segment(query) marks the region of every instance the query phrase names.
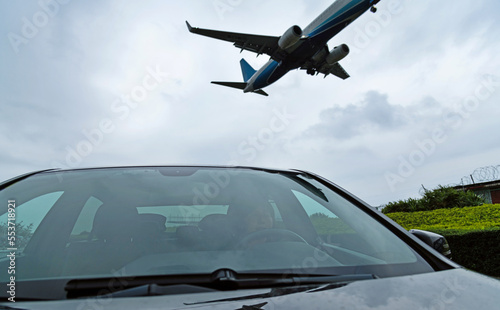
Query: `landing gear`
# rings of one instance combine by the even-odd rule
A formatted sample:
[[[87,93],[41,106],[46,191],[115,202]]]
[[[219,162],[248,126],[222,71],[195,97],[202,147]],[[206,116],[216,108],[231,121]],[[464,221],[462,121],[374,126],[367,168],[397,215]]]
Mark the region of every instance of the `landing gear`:
[[[307,69],[307,71],[306,71],[308,75],[314,76],[316,74],[316,70],[314,69]]]
[[[370,9],[370,10],[372,13],[376,13],[377,12],[377,8],[374,6],[373,5]]]

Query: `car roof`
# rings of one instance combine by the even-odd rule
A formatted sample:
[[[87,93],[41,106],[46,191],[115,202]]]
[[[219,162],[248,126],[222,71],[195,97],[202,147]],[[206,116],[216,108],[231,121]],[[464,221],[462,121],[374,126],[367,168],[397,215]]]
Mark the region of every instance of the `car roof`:
[[[42,173],[59,172],[79,171],[92,170],[111,169],[144,168],[205,168],[228,169],[239,169],[254,170],[270,172],[283,172],[302,173],[313,174],[307,171],[296,169],[274,168],[254,166],[225,165],[196,165],[178,164],[174,165],[134,165],[112,166],[97,166],[93,167],[71,168],[57,168],[35,171],[28,174],[30,175]]]
[[[12,184],[35,175],[49,173],[80,171],[100,170],[109,169],[114,170],[112,169],[156,168],[205,168],[228,169],[241,169],[261,171],[275,173],[281,172],[290,173],[303,173],[318,176],[313,173],[304,170],[294,169],[273,168],[253,166],[225,165],[203,165],[181,164],[177,164],[173,165],[131,165],[109,166],[96,166],[92,167],[70,168],[55,168],[38,170],[22,174],[6,180],[0,183],[0,190]]]

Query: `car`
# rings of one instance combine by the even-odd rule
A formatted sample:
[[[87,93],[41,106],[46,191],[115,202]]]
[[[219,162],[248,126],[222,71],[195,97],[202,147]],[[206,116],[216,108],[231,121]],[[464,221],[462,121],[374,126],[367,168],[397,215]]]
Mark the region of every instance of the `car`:
[[[25,174],[0,184],[0,216],[2,253],[0,259],[1,309],[366,309],[495,309],[500,303],[500,281],[465,269],[448,258],[449,250],[444,237],[422,231],[408,232],[380,212],[325,178],[306,171],[247,167],[211,166],[133,166],[68,169],[52,169]]]

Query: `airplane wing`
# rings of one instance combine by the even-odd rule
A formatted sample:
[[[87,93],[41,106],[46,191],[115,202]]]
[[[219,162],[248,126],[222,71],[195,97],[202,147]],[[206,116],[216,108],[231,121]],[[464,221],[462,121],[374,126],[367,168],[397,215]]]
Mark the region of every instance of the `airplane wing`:
[[[257,53],[258,55],[262,54],[266,54],[270,56],[274,59],[280,59],[278,42],[280,37],[248,34],[229,32],[204,29],[193,27],[186,21],[189,32],[209,37],[234,43],[234,46],[241,49],[241,51],[245,50]]]
[[[320,73],[325,73],[325,78],[327,74],[332,74],[344,80],[350,77],[350,76],[339,63],[336,63],[330,67],[328,72],[322,72]]]
[[[318,69],[315,68],[313,64],[309,62],[304,65],[300,69],[304,70],[308,70],[308,74],[312,74],[312,75],[321,73],[325,75],[325,77],[329,75],[330,74],[332,74],[344,80],[350,77],[350,76],[339,63],[336,63],[332,65],[324,65],[322,66]]]

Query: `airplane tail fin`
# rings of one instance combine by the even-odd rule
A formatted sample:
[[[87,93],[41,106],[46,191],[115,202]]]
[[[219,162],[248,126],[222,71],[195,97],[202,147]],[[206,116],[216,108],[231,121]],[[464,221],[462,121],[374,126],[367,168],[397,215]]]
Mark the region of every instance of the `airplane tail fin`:
[[[254,69],[242,58],[240,61],[241,68],[243,76],[244,82],[248,82],[248,81],[257,71]]]
[[[247,83],[245,82],[225,82],[213,81],[210,83],[214,84],[235,88],[243,90],[247,87]],[[256,91],[251,91],[253,92],[264,96],[268,96],[268,94],[262,90],[254,90]]]
[[[243,76],[244,82],[226,82],[212,81],[211,83],[224,86],[229,87],[240,89],[245,91],[248,85],[248,83],[247,83],[250,79],[257,71],[250,66],[244,59],[240,59],[240,63]],[[268,94],[262,90],[258,90],[250,91],[264,96],[268,96]]]

